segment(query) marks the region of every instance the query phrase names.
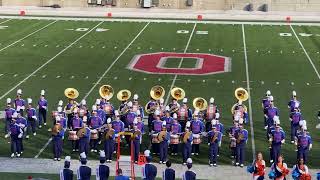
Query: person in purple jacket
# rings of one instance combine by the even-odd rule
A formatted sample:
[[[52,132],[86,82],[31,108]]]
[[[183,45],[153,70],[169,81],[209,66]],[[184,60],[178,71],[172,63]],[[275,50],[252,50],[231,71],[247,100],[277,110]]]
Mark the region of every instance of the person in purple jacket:
[[[28,102],[28,106],[26,110],[26,114],[28,122],[27,131],[26,139],[29,139],[29,135],[32,130],[33,135],[36,136],[36,121],[37,119],[36,112],[35,108],[32,107],[32,99],[30,98],[27,99]]]
[[[5,109],[5,126],[4,130],[5,134],[8,134],[10,130],[10,126],[12,119],[12,117],[15,111],[15,109],[11,107],[11,98],[7,98],[6,105],[7,103],[7,107]]]
[[[47,117],[46,119],[47,114],[47,110],[48,104],[46,99],[45,98],[45,90],[41,90],[40,97],[40,99],[38,101],[38,114],[39,126],[37,127],[42,128],[42,119],[43,121],[43,125],[45,126],[48,124],[46,123]]]
[[[15,107],[17,112],[21,114],[22,117],[23,115],[23,113],[25,109],[25,102],[22,98],[22,91],[23,90],[19,89],[17,91],[17,96],[15,100],[14,101],[14,107]]]

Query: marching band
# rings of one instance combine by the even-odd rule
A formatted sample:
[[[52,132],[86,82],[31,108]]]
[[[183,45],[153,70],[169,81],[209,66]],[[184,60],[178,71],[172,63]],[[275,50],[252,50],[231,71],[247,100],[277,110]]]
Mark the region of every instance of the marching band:
[[[133,151],[134,163],[138,162],[142,141],[142,137],[145,133],[144,120],[144,111],[148,116],[148,131],[147,135],[151,137],[149,143],[153,155],[159,154],[159,164],[166,164],[168,160],[168,151],[175,157],[181,151],[183,165],[191,166],[190,159],[193,155],[200,155],[200,144],[207,142],[209,149],[209,166],[217,166],[219,154],[225,127],[220,121],[222,116],[213,97],[209,98],[209,105],[204,98],[198,97],[192,100],[194,111],[189,107],[185,92],[182,88],[176,87],[170,91],[172,98],[168,105],[164,104],[165,89],[158,85],[151,88],[150,93],[150,101],[144,106],[138,103],[139,96],[135,93],[131,102],[131,92],[125,89],[120,91],[116,95],[121,104],[117,109],[110,101],[114,94],[113,88],[109,85],[102,85],[99,90],[100,98],[96,100],[90,111],[84,99],[78,104],[76,100],[80,93],[74,88],[67,88],[64,93],[68,100],[64,108],[63,101],[59,101],[57,110],[52,112],[53,125],[51,129],[53,152],[53,159],[57,161],[61,160],[65,135],[69,135],[67,139],[71,142],[73,152],[79,152],[84,166],[89,152],[99,153],[99,144],[103,143],[103,152],[101,156],[101,164],[98,172],[105,171],[103,164],[112,162],[113,155],[117,150],[118,139],[127,146],[133,145]],[[48,103],[45,97],[45,91],[41,90],[36,109],[33,106],[32,99],[28,98],[26,104],[22,96],[22,90],[18,89],[16,98],[13,103],[9,97],[6,102],[5,115],[5,128],[6,138],[11,138],[11,157],[20,157],[23,152],[23,139],[29,139],[31,133],[36,137],[37,122],[39,127],[46,126],[47,120]],[[285,143],[286,134],[280,125],[279,110],[269,89],[262,101],[263,114],[267,140],[270,146],[270,163],[273,163],[272,170],[276,179],[283,179],[287,175],[286,164],[282,162],[281,148]],[[249,133],[244,127],[248,122],[248,111],[244,103],[250,96],[244,88],[236,88],[235,95],[237,102],[231,107],[231,114],[234,124],[226,130],[229,137],[229,146],[234,166],[244,167],[246,145]],[[307,163],[308,155],[312,147],[312,139],[307,130],[307,126],[300,108],[301,104],[297,97],[297,93],[293,90],[292,98],[288,104],[291,131],[290,135],[291,143],[296,145],[297,159]],[[265,168],[265,162],[260,159],[253,164],[257,169]],[[307,171],[307,167],[300,164],[295,166],[296,172]],[[258,170],[253,173],[253,177],[265,175]],[[78,172],[78,177],[86,175]],[[131,136],[123,132],[131,132]],[[86,167],[80,167],[89,171]],[[181,99],[182,105],[178,104]]]

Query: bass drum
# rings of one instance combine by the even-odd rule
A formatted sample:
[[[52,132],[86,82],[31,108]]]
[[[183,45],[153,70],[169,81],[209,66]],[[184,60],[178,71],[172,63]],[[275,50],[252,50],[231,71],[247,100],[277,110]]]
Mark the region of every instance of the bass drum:
[[[179,144],[179,135],[170,135],[170,144]]]
[[[69,131],[68,141],[69,140],[74,141],[79,139],[77,135],[77,132],[75,131]]]
[[[160,143],[159,139],[158,138],[159,133],[155,133],[157,134],[152,134],[152,143]]]
[[[94,140],[98,139],[98,131],[94,129],[95,130],[92,130],[90,131],[91,135],[90,134],[90,139]]]

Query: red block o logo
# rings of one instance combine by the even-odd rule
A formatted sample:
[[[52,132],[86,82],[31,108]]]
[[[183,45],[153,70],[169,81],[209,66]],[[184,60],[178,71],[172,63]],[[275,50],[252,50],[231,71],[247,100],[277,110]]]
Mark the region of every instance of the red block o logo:
[[[227,57],[219,56],[210,54],[200,53],[180,53],[162,52],[157,53],[141,54],[135,56],[129,64],[127,68],[131,70],[152,74],[166,74],[189,75],[205,75],[229,72],[231,71],[231,59]],[[164,67],[165,63],[171,59],[169,58],[187,58],[186,61],[192,59],[197,59],[195,68],[172,68]]]

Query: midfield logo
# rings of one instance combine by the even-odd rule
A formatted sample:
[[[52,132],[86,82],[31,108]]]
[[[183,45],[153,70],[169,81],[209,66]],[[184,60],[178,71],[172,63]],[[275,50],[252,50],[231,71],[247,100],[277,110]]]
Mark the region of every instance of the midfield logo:
[[[183,53],[161,52],[156,53],[142,54],[137,55],[132,59],[127,68],[131,70],[142,72],[150,74],[167,74],[188,75],[205,75],[223,73],[231,71],[231,59],[227,57],[209,54],[201,53]],[[165,63],[171,59],[176,59],[181,58],[182,60],[187,61],[191,59],[196,59],[196,63],[195,67],[191,68],[172,68],[164,67]]]

